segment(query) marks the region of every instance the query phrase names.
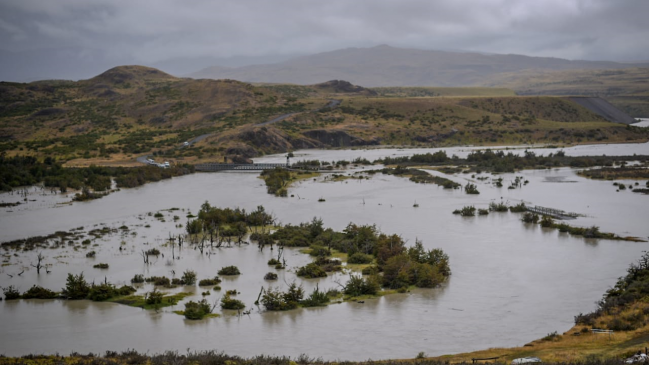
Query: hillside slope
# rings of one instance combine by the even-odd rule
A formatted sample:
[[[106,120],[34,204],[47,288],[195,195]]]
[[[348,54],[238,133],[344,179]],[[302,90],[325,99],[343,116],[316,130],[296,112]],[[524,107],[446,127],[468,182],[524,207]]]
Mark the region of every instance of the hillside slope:
[[[189,79],[177,78],[155,69],[138,66],[120,66],[107,71],[93,78],[77,82],[65,81],[40,81],[27,84],[0,83],[0,152],[10,155],[32,155],[39,158],[54,157],[71,165],[108,164],[135,164],[135,157],[147,154],[174,162],[221,161],[225,159],[243,162],[261,154],[282,152],[303,148],[317,148],[386,145],[441,146],[468,144],[490,145],[495,144],[547,143],[566,144],[594,142],[646,141],[649,130],[613,124],[571,100],[553,97],[517,97],[505,89],[467,88],[389,88],[373,90],[340,79],[312,85],[253,85],[231,80]]]

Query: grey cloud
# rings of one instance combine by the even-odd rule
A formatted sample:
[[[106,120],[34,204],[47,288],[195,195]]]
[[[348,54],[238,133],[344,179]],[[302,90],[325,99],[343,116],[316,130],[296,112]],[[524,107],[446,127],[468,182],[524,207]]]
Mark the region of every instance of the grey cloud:
[[[511,0],[338,0],[320,1],[288,0],[192,0],[188,1],[160,0],[129,1],[125,0],[61,0],[53,1],[31,0],[8,0],[0,3],[0,50],[33,52],[44,49],[70,48],[108,55],[107,60],[123,60],[145,64],[152,64],[178,58],[204,57],[221,58],[314,53],[348,47],[363,47],[381,44],[424,49],[451,49],[495,53],[511,53],[579,59],[627,61],[632,60],[649,60],[649,23],[645,17],[649,12],[649,0],[545,0],[541,1]]]

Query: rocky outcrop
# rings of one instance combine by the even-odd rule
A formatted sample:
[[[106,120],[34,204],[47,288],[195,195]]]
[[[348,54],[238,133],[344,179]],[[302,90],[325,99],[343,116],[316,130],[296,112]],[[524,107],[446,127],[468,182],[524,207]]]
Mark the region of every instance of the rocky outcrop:
[[[312,86],[315,88],[327,92],[337,93],[354,94],[370,96],[375,96],[379,94],[376,91],[365,88],[361,86],[354,85],[348,81],[340,80],[332,80],[330,81],[314,85]]]

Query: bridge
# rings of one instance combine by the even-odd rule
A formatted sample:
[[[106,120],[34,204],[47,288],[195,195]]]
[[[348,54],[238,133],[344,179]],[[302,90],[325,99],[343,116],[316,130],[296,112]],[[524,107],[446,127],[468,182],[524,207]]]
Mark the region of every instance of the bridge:
[[[258,163],[248,164],[226,163],[204,163],[202,164],[195,164],[195,170],[198,171],[208,172],[227,171],[250,171],[271,169],[280,168],[288,168],[287,164],[283,163]]]
[[[579,214],[556,209],[538,206],[526,206],[526,210],[537,214],[550,216],[559,219],[573,219],[578,218]]]

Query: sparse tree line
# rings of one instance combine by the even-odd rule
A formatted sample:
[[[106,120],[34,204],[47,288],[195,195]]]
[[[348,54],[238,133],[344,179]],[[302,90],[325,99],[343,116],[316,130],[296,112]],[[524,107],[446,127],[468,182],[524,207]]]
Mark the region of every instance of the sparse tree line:
[[[85,168],[65,168],[53,158],[47,157],[42,162],[31,156],[20,156],[8,157],[1,153],[0,158],[0,191],[10,191],[17,187],[37,184],[42,182],[44,186],[65,192],[69,189],[82,190],[81,200],[90,198],[90,189],[95,192],[102,192],[110,190],[113,177],[118,188],[129,188],[139,186],[147,183],[195,172],[193,166],[189,165],[175,166],[167,169],[163,169],[153,166],[145,166],[129,168],[125,167],[115,167],[93,166]]]
[[[649,156],[642,155],[638,156],[566,156],[564,151],[560,150],[555,153],[550,153],[546,156],[538,155],[532,151],[525,150],[522,156],[501,150],[496,151],[488,149],[472,151],[465,159],[454,156],[448,157],[444,151],[439,151],[435,153],[419,154],[401,157],[386,157],[375,160],[373,164],[380,163],[386,165],[398,165],[403,166],[424,164],[429,165],[445,165],[466,166],[472,171],[486,171],[496,173],[509,173],[524,169],[531,169],[557,167],[570,167],[583,168],[597,166],[613,166],[616,162],[635,160],[643,162],[649,161]]]

